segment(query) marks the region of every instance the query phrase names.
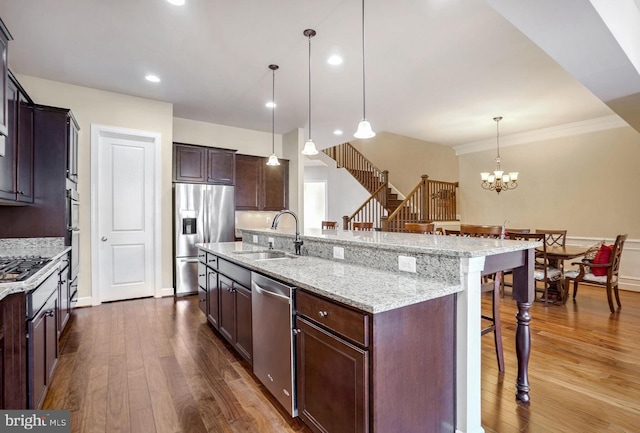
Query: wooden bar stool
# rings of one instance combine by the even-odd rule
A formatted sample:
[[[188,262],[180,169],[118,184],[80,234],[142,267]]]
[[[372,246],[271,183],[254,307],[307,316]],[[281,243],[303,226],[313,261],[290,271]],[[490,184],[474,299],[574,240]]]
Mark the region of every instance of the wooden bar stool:
[[[354,222],[353,225],[353,230],[369,231],[373,230],[373,222]]]
[[[405,223],[404,227],[406,232],[410,233],[431,234],[436,234],[436,227],[434,223]]]
[[[322,221],[322,229],[337,229],[337,222],[333,221]]]

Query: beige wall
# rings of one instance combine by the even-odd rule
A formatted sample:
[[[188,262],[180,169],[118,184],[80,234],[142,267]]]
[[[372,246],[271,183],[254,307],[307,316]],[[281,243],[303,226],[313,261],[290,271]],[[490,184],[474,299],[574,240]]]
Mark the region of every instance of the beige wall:
[[[507,226],[518,227],[557,229],[568,229],[568,236],[577,237],[612,238],[621,233],[627,233],[630,239],[640,238],[640,195],[636,190],[640,183],[640,171],[637,166],[640,159],[640,133],[629,127],[624,127],[604,131],[501,148],[502,166],[505,171],[519,171],[519,185],[517,189],[498,193],[481,190],[479,172],[493,170],[495,166],[495,150],[459,156],[460,172],[461,222],[479,224],[501,224],[506,220]]]
[[[451,147],[381,131],[373,139],[361,140],[351,140],[350,143],[359,150],[379,169],[389,171],[389,182],[406,196],[420,181],[420,176],[424,174],[428,175],[430,179],[449,182],[454,182],[458,180],[458,161],[454,151]]]
[[[240,154],[260,156],[268,157],[272,152],[272,133],[245,129],[222,125],[179,118],[173,118],[173,141],[177,142],[230,149],[235,149]],[[279,158],[283,158],[282,147],[282,135],[274,134],[274,141],[275,153]]]
[[[80,216],[80,226],[81,232],[80,247],[81,252],[79,282],[79,298],[91,297],[91,227],[90,196],[91,192],[90,133],[92,123],[109,126],[155,132],[161,134],[160,156],[162,161],[161,174],[161,225],[162,271],[161,284],[163,289],[173,287],[172,266],[171,174],[173,109],[171,104],[57,82],[22,75],[17,78],[35,103],[71,109],[80,126],[79,139],[79,190],[81,203]]]

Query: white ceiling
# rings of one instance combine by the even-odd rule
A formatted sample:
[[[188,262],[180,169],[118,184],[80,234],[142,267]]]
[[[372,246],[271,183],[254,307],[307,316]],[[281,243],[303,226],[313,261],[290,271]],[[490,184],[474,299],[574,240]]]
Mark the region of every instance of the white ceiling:
[[[0,0],[0,15],[14,37],[9,48],[9,67],[16,73],[173,103],[174,116],[184,118],[271,132],[271,112],[264,105],[272,96],[270,63],[281,66],[276,73],[276,133],[285,133],[299,127],[307,129],[308,43],[302,31],[311,27],[319,33],[312,40],[312,135],[320,149],[351,139],[362,113],[361,4],[359,0],[188,0],[184,7],[176,7],[163,0]],[[502,115],[501,135],[515,134],[608,116],[614,113],[602,102],[483,0],[366,0],[366,83],[367,117],[376,131],[386,131],[452,146],[492,138],[495,134],[494,116]],[[345,62],[337,67],[326,64],[326,58],[335,52],[344,56]],[[148,72],[160,75],[162,82],[154,85],[143,79]],[[338,127],[346,133],[340,138],[331,133]]]

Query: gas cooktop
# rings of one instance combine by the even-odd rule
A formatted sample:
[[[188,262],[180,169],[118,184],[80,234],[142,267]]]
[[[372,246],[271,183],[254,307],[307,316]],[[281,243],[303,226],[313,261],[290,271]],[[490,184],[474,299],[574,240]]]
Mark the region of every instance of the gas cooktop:
[[[47,264],[50,260],[50,259],[37,256],[28,256],[24,257],[0,257],[0,283],[11,282],[17,282],[26,280]]]

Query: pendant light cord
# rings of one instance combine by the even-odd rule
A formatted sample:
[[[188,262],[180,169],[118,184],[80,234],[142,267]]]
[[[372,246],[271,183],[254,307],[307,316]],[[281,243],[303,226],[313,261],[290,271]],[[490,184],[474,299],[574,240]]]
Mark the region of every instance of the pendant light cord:
[[[365,93],[366,95],[365,88],[365,9],[364,0],[362,0],[362,77],[363,99],[363,119],[366,119],[366,106]]]
[[[276,106],[275,101],[275,69],[276,68],[272,69],[272,105],[273,103],[272,112],[272,153],[275,154],[274,134],[275,124],[275,110]]]
[[[308,37],[308,53],[309,51],[308,60],[308,79],[309,83],[308,94],[309,92],[308,101],[308,106],[309,128],[309,141],[312,141],[311,134],[311,79],[311,39],[312,35],[310,34]]]

